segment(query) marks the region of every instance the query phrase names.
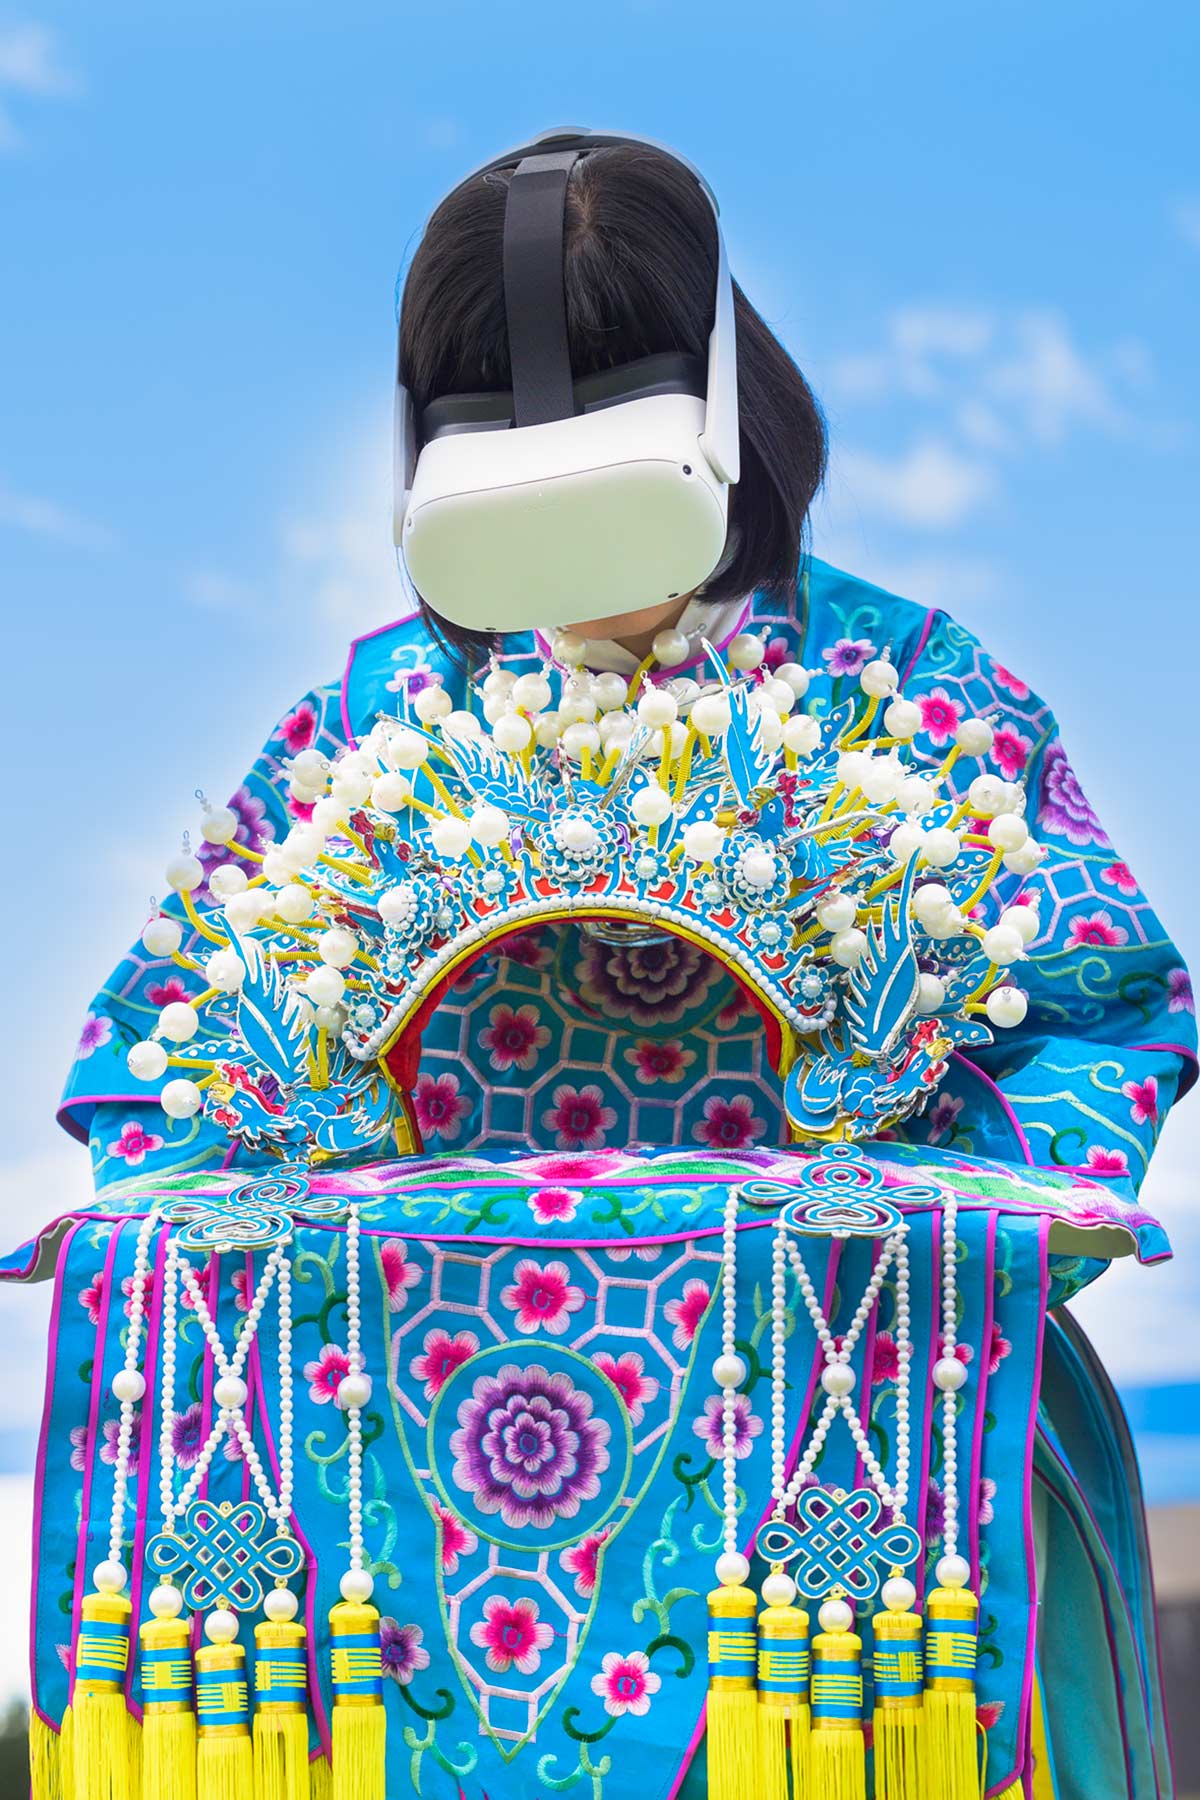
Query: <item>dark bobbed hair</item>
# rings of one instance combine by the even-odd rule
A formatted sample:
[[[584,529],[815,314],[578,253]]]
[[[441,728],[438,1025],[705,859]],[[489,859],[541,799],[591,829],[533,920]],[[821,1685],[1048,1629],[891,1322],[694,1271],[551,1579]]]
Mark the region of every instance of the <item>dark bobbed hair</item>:
[[[595,150],[573,165],[567,187],[564,235],[564,282],[572,372],[577,379],[651,354],[673,351],[705,356],[713,319],[718,241],[711,207],[690,172],[654,148],[630,145]],[[820,407],[800,370],[735,282],[741,477],[730,496],[731,560],[705,587],[704,597],[713,603],[751,593],[789,594],[796,582],[809,509],[826,471],[826,434]],[[503,232],[510,168],[473,178],[446,197],[435,212],[414,255],[404,286],[400,317],[400,371],[418,410],[440,395],[511,387],[502,269]],[[460,662],[491,651],[493,639],[443,620],[421,600],[423,616],[431,630]]]

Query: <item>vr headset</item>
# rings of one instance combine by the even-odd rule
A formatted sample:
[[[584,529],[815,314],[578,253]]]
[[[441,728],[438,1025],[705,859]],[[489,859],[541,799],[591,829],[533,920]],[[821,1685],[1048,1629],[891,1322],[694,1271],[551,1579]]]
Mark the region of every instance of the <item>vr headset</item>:
[[[733,287],[715,197],[699,172],[672,151],[665,151],[691,173],[714,210],[718,244],[715,313],[706,360],[679,354],[654,355],[576,381],[570,366],[563,277],[564,207],[572,165],[597,149],[653,140],[558,129],[482,165],[467,180],[516,164],[505,205],[503,276],[513,390],[439,396],[418,412],[398,373],[396,396],[394,538],[418,593],[440,616],[464,628],[512,633],[646,608],[680,597],[701,585],[721,561],[727,535],[729,490],[740,474]]]

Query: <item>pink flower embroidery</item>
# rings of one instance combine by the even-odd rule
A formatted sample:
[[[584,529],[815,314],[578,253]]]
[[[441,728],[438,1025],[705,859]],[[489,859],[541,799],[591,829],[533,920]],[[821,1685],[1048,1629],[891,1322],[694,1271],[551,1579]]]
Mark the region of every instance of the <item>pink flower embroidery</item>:
[[[108,1142],[107,1151],[109,1156],[122,1159],[131,1167],[139,1165],[145,1160],[146,1155],[162,1148],[164,1141],[162,1137],[146,1131],[137,1120],[128,1120],[121,1127],[118,1139]]]
[[[411,1682],[414,1673],[430,1666],[430,1654],[423,1646],[423,1630],[415,1624],[400,1625],[394,1618],[386,1616],[379,1620],[380,1651],[383,1674],[403,1686]]]
[[[97,1270],[85,1288],[78,1293],[77,1300],[87,1313],[90,1323],[98,1325],[100,1317],[100,1310],[104,1292],[103,1272]]]
[[[751,1096],[740,1094],[728,1100],[713,1095],[704,1103],[702,1120],[693,1127],[693,1137],[715,1149],[735,1150],[747,1147],[761,1139],[766,1130],[766,1122],[754,1114]]]
[[[898,1348],[894,1336],[889,1332],[882,1330],[876,1333],[873,1347],[872,1370],[872,1384],[876,1385],[898,1379],[900,1364]]]
[[[104,1015],[99,1015],[92,1011],[88,1011],[83,1022],[76,1050],[76,1060],[85,1060],[111,1040],[113,1026],[111,1019]]]
[[[164,982],[148,984],[145,991],[147,1000],[154,1006],[163,1007],[169,1004],[188,1000],[190,996],[189,990],[178,975],[171,975]]]
[[[514,1282],[502,1290],[501,1302],[516,1314],[516,1324],[519,1331],[528,1335],[542,1327],[551,1335],[559,1336],[566,1332],[570,1323],[570,1315],[580,1310],[586,1301],[583,1289],[570,1283],[567,1264],[557,1260],[542,1265],[527,1257],[517,1264]]]
[[[978,1704],[975,1709],[975,1714],[978,1725],[986,1731],[992,1729],[999,1721],[1005,1710],[1005,1701],[990,1701]]]
[[[876,647],[868,640],[851,640],[843,638],[838,640],[830,647],[823,650],[821,654],[831,676],[857,676],[876,653]]]
[[[204,1441],[202,1408],[198,1402],[194,1402],[182,1413],[173,1417],[171,1429],[171,1446],[175,1458],[181,1469],[193,1469],[199,1460]]]
[[[929,1114],[928,1143],[938,1144],[951,1138],[958,1117],[962,1110],[964,1102],[961,1098],[943,1093],[938,1098]]]
[[[461,1135],[462,1121],[471,1111],[471,1100],[460,1093],[459,1077],[451,1073],[435,1076],[423,1072],[418,1078],[413,1094],[413,1101],[419,1127],[423,1137],[440,1137],[445,1144],[455,1141]]]
[[[996,1482],[990,1478],[985,1477],[980,1480],[978,1499],[978,1511],[977,1516],[979,1525],[984,1526],[993,1522],[994,1512],[992,1501],[996,1493]]]
[[[965,1365],[969,1365],[973,1358],[973,1348],[969,1345],[957,1341],[953,1351],[949,1352],[946,1347],[945,1337],[939,1336],[938,1343],[938,1359],[945,1358],[948,1354],[952,1355]]]
[[[1086,1154],[1087,1163],[1092,1172],[1100,1176],[1117,1177],[1129,1174],[1128,1158],[1125,1152],[1109,1146],[1093,1145],[1088,1147]]]
[[[309,1384],[309,1396],[315,1403],[324,1404],[336,1400],[339,1383],[349,1372],[349,1361],[346,1352],[334,1344],[326,1344],[322,1348],[317,1359],[304,1364],[303,1373]]]
[[[570,1221],[576,1216],[579,1194],[569,1189],[549,1187],[533,1191],[528,1197],[528,1205],[537,1223],[549,1223],[555,1220]]]
[[[542,1024],[537,1008],[531,1004],[525,1004],[515,1009],[509,1005],[502,1004],[493,1007],[490,1013],[490,1025],[478,1034],[481,1045],[490,1052],[491,1067],[497,1071],[506,1071],[515,1067],[527,1072],[535,1066],[539,1052],[550,1042],[550,1029]]]
[[[574,1585],[577,1593],[588,1599],[594,1594],[597,1578],[599,1553],[609,1534],[608,1527],[596,1533],[591,1534],[562,1552],[559,1559],[561,1567],[575,1577]]]
[[[247,1271],[243,1268],[234,1270],[232,1277],[235,1309],[244,1313],[249,1311],[252,1297],[249,1292],[249,1284]]]
[[[672,1340],[675,1348],[685,1350],[690,1346],[711,1301],[711,1290],[705,1282],[694,1278],[687,1281],[680,1297],[668,1301],[664,1308],[664,1316],[667,1322],[675,1327]]]
[[[553,1091],[554,1105],[543,1113],[542,1123],[556,1132],[557,1147],[564,1150],[591,1150],[599,1148],[604,1144],[607,1131],[616,1123],[617,1115],[614,1109],[604,1103],[601,1089],[596,1084],[589,1084],[577,1089],[565,1083]]]
[[[1139,893],[1138,884],[1125,862],[1116,861],[1101,869],[1100,876],[1104,882],[1116,888],[1122,896],[1131,897]]]
[[[988,1349],[988,1373],[994,1374],[1003,1360],[1011,1353],[1012,1346],[1010,1341],[1005,1337],[999,1324],[993,1320]]]
[[[450,1509],[435,1501],[432,1507],[440,1525],[441,1553],[441,1565],[444,1573],[453,1574],[457,1572],[461,1556],[473,1553],[478,1545],[478,1538]]]
[[[1087,917],[1078,915],[1071,920],[1064,948],[1073,949],[1086,945],[1117,947],[1128,942],[1128,932],[1123,928],[1115,925],[1110,913],[1102,909]]]
[[[105,1464],[116,1465],[120,1424],[117,1418],[104,1420],[99,1456]],[[132,1428],[128,1456],[128,1471],[136,1474],[140,1462],[143,1416],[140,1409],[135,1409],[132,1418]]]
[[[953,699],[942,686],[917,699],[921,715],[921,730],[928,735],[933,745],[940,748],[949,742],[956,731],[965,709],[962,703]]]
[[[644,1358],[640,1353],[629,1351],[616,1357],[604,1352],[597,1353],[593,1359],[595,1366],[616,1386],[634,1424],[643,1422],[645,1405],[656,1398],[660,1385],[658,1380],[645,1374]]]
[[[1194,1014],[1195,1008],[1191,976],[1185,967],[1177,967],[1168,973],[1168,1012]]]
[[[77,1471],[82,1471],[86,1467],[87,1426],[81,1425],[72,1428],[69,1434],[69,1441],[71,1446],[69,1458],[70,1467]]]
[[[287,752],[293,756],[311,745],[316,734],[317,716],[314,706],[307,700],[302,702],[280,722],[275,735],[283,739]]]
[[[693,1432],[703,1443],[711,1456],[718,1459],[724,1454],[723,1421],[724,1403],[722,1394],[713,1394],[706,1399],[703,1413],[693,1421]],[[754,1440],[763,1430],[763,1419],[752,1412],[749,1395],[739,1393],[735,1396],[734,1415],[734,1455],[739,1460],[751,1455]]]
[[[661,1679],[649,1666],[648,1656],[644,1652],[635,1651],[625,1656],[610,1651],[603,1657],[600,1671],[591,1679],[592,1692],[604,1700],[605,1711],[614,1718],[630,1713],[642,1717],[649,1709],[651,1697],[659,1691]]]
[[[551,1624],[538,1620],[539,1606],[532,1598],[524,1597],[512,1602],[494,1594],[484,1602],[484,1618],[471,1626],[470,1642],[486,1650],[486,1664],[495,1673],[505,1673],[514,1666],[525,1676],[534,1673],[540,1665],[541,1652],[549,1647],[554,1636]]]
[[[540,969],[549,961],[552,953],[549,947],[542,942],[540,929],[535,927],[516,932],[502,940],[497,953],[500,958],[504,958],[531,969]]]
[[[131,1316],[134,1287],[134,1276],[127,1276],[122,1279],[121,1287],[122,1293],[125,1297],[123,1311],[127,1317]],[[148,1270],[141,1282],[141,1301],[143,1313],[149,1308],[153,1290],[153,1275]]]
[[[380,1249],[380,1260],[389,1298],[389,1310],[395,1312],[403,1310],[407,1303],[407,1290],[419,1283],[422,1272],[419,1266],[409,1260],[409,1246],[404,1240],[389,1239],[384,1241]]]
[[[1122,1094],[1131,1101],[1131,1115],[1134,1123],[1139,1125],[1156,1123],[1159,1117],[1157,1079],[1150,1075],[1142,1084],[1134,1081],[1123,1084]]]
[[[1031,740],[1023,736],[1010,724],[1004,724],[995,729],[991,753],[1004,778],[1009,781],[1014,781],[1024,768],[1031,748]]]
[[[424,1394],[427,1399],[433,1399],[456,1369],[479,1350],[479,1339],[470,1331],[459,1331],[452,1336],[442,1328],[427,1331],[423,1341],[423,1353],[413,1357],[409,1365],[411,1374],[424,1383]]]
[[[647,1082],[662,1081],[672,1084],[678,1084],[695,1059],[695,1052],[684,1048],[678,1040],[643,1040],[624,1052],[625,1061],[636,1069],[640,1080]]]
[[[1031,688],[999,663],[992,663],[992,674],[996,683],[1004,688],[1018,701],[1024,701],[1030,697]]]

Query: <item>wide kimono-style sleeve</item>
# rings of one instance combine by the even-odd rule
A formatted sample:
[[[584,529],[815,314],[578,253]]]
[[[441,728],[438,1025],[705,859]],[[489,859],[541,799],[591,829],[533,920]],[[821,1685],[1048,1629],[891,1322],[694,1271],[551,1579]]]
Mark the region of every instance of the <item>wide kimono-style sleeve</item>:
[[[1195,1077],[1196,1035],[1191,980],[1178,952],[1080,786],[1049,708],[1015,674],[992,658],[971,635],[943,614],[935,614],[923,643],[902,675],[904,689],[921,707],[924,724],[913,745],[922,761],[933,764],[946,758],[959,718],[983,715],[995,729],[991,752],[984,758],[960,756],[950,776],[959,798],[983,770],[1026,783],[1028,825],[1047,853],[1034,875],[1004,875],[995,892],[1001,905],[1023,898],[1036,904],[1041,929],[1011,977],[1028,995],[1028,1013],[1021,1027],[997,1032],[995,1044],[962,1058],[926,1115],[912,1123],[906,1135],[931,1143],[1036,1164],[1081,1168],[1090,1176],[1111,1177],[1118,1188],[1140,1185],[1166,1113]]]
[[[73,1135],[89,1143],[97,1187],[156,1172],[188,1170],[229,1162],[233,1151],[228,1135],[199,1116],[186,1120],[169,1119],[156,1100],[160,1087],[179,1070],[170,1069],[160,1081],[146,1084],[131,1077],[126,1060],[130,1045],[148,1035],[163,1004],[188,997],[204,985],[197,974],[172,959],[154,958],[138,940],[96,995],[84,1020],[76,1057],[69,1073],[59,1113],[60,1122]],[[300,751],[313,745],[333,757],[346,743],[339,684],[310,692],[277,723],[257,760],[228,802],[239,818],[236,842],[259,853],[283,836],[299,816],[297,803],[289,798],[288,763]],[[177,896],[171,895],[161,908],[184,924],[181,957],[202,957],[211,949],[194,933]],[[237,859],[227,849],[201,845],[197,852],[206,866]],[[237,1159],[250,1165],[253,1160],[240,1150]]]

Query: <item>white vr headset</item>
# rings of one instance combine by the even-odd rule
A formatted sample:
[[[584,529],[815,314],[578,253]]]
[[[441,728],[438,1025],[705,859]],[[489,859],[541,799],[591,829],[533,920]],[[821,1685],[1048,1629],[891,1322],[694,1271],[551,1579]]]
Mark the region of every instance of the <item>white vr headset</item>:
[[[647,608],[691,592],[710,576],[721,560],[727,534],[729,489],[739,478],[736,342],[732,284],[715,197],[697,169],[667,150],[697,181],[713,209],[719,243],[715,313],[706,359],[663,353],[575,381],[570,366],[563,280],[564,205],[569,172],[576,160],[601,147],[652,143],[651,139],[558,129],[486,163],[466,180],[516,163],[506,200],[503,271],[513,390],[436,397],[419,412],[399,376],[396,390],[394,536],[416,590],[437,614],[456,625],[484,632],[514,632]]]

